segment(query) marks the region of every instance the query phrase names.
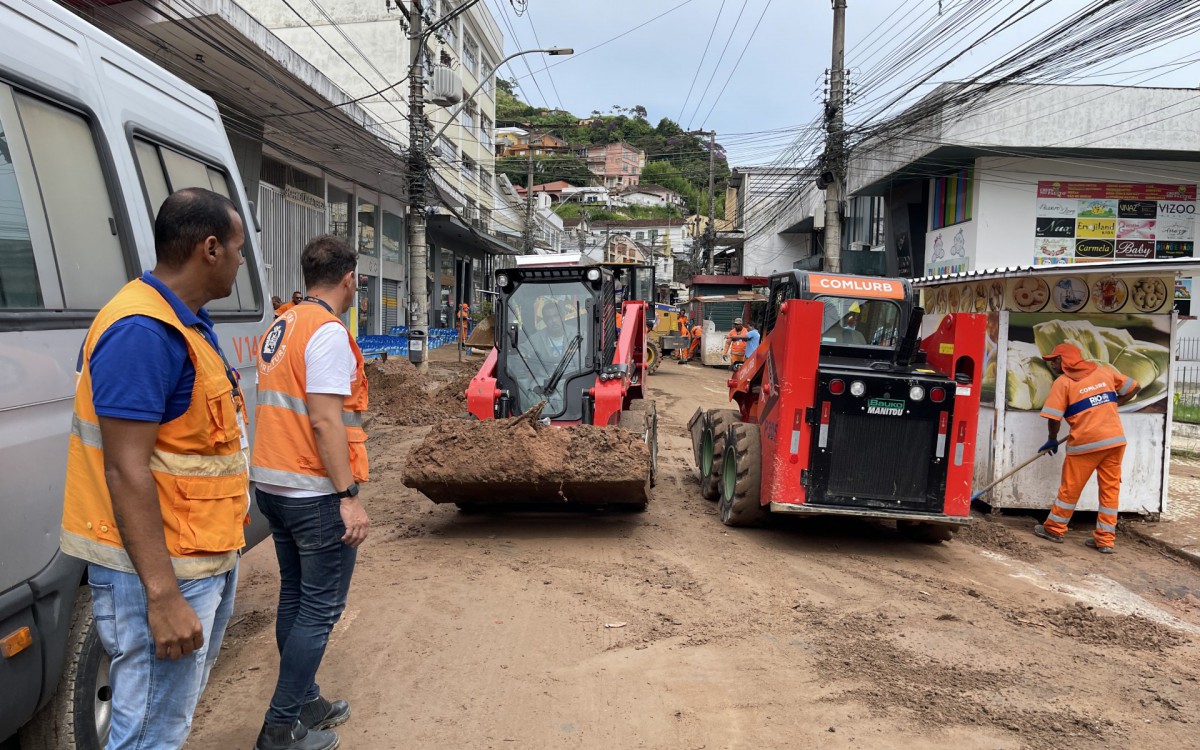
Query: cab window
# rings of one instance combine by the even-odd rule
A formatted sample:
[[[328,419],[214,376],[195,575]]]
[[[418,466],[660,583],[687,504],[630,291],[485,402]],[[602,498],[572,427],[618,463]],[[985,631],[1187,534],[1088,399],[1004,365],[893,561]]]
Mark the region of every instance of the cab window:
[[[900,312],[896,304],[887,300],[843,297],[819,296],[815,300],[824,303],[821,344],[826,345],[893,347],[897,343]]]

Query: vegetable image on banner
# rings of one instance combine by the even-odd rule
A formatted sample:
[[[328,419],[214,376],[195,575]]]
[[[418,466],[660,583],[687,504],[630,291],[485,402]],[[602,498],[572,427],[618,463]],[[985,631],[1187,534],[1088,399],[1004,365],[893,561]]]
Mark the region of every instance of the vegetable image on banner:
[[[1118,259],[1168,259],[1193,257],[1198,194],[1196,185],[1089,182],[1040,181],[1038,187],[1035,208],[1035,265]]]
[[[1028,314],[1014,313],[1010,316],[1005,401],[1008,409],[1038,411],[1043,406],[1055,377],[1043,359],[1060,343],[1072,343],[1079,347],[1085,359],[1102,364],[1136,380],[1142,389],[1121,411],[1165,412],[1166,381],[1170,365],[1170,317],[1162,315],[1110,315]]]

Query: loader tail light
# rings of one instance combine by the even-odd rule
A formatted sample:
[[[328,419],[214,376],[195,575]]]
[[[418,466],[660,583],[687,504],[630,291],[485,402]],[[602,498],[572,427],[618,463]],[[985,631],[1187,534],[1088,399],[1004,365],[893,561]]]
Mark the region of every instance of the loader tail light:
[[[840,395],[844,393],[846,387],[844,381],[837,379],[829,381],[828,388],[831,395]]]
[[[934,387],[929,392],[930,400],[935,403],[939,403],[943,402],[946,396],[946,391],[940,387]]]

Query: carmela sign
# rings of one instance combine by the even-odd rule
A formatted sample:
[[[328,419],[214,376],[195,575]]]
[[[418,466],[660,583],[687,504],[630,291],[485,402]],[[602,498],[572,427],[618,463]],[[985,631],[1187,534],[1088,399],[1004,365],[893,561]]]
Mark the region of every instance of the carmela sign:
[[[867,413],[872,415],[895,416],[902,416],[904,413],[905,401],[886,399],[870,399],[868,402]]]
[[[848,296],[889,299],[904,299],[904,288],[900,281],[885,279],[869,279],[812,273],[809,276],[809,291],[814,294],[830,294],[840,296]]]

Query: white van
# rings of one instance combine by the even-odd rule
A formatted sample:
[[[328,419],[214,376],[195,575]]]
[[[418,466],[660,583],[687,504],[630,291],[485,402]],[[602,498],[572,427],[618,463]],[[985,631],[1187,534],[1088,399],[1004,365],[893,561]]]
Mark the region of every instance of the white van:
[[[103,748],[108,716],[107,660],[93,630],[84,565],[60,552],[58,545],[66,455],[77,360],[85,331],[97,311],[123,284],[155,265],[152,224],[159,205],[172,190],[199,185],[227,195],[239,206],[247,227],[247,257],[233,295],[210,305],[224,352],[248,384],[254,382],[254,342],[271,321],[254,221],[217,108],[213,100],[58,5],[46,0],[0,0],[0,330],[0,594],[0,742],[21,730],[22,749]],[[255,542],[266,534],[261,522],[251,527]]]

